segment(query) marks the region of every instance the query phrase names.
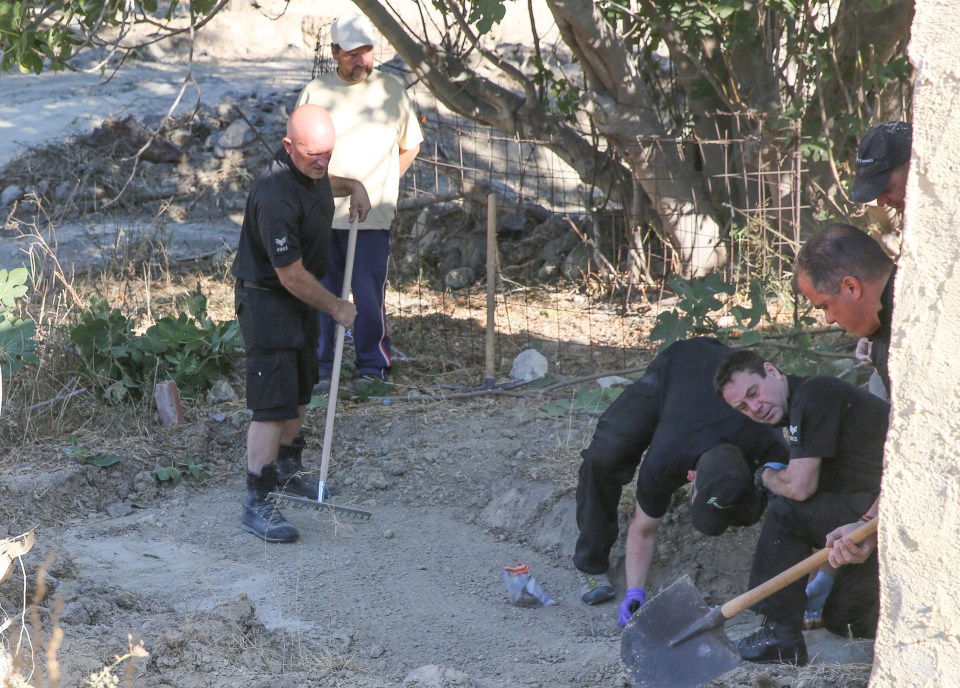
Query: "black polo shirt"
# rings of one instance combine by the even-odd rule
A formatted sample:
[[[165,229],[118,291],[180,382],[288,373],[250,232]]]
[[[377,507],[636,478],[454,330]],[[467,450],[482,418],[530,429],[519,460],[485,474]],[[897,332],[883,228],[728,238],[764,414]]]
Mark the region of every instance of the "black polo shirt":
[[[259,286],[283,290],[274,268],[287,266],[302,258],[304,268],[320,279],[325,275],[334,205],[334,200],[329,178],[325,176],[318,180],[311,179],[295,168],[287,152],[282,147],[271,163],[257,178],[248,196],[238,249],[232,268],[232,274],[238,279],[255,283]]]
[[[789,389],[789,420],[787,427],[791,458],[821,458],[817,492],[851,493],[866,492],[879,494],[883,467],[883,450],[889,422],[890,407],[889,403],[857,386],[834,377],[801,378],[788,375]]]
[[[752,470],[766,461],[786,461],[787,449],[780,429],[755,422],[731,407],[715,392],[713,381],[716,370],[732,349],[711,338],[697,338],[674,343],[657,356],[648,368],[648,373],[656,373],[660,384],[660,413],[655,432],[640,467],[637,491],[637,502],[646,514],[657,519],[666,513],[672,494],[687,483],[687,471],[694,470],[701,455],[719,444],[728,443],[740,448]]]
[[[886,389],[888,396],[890,392],[890,382],[888,364],[892,325],[894,285],[896,273],[895,266],[888,279],[881,297],[881,309],[879,313],[880,328],[872,336],[871,358],[878,373]]]

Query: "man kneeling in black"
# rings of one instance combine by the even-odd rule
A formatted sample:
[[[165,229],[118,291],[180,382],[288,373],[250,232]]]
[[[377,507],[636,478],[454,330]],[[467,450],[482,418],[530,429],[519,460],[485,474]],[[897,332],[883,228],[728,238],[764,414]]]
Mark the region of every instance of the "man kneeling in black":
[[[637,474],[635,512],[627,530],[625,552],[626,591],[617,615],[622,627],[645,601],[648,575],[655,557],[657,533],[674,493],[692,480],[697,494],[690,507],[693,527],[708,535],[720,535],[728,525],[747,526],[759,520],[765,501],[752,483],[752,471],[766,461],[785,461],[788,452],[780,431],[749,420],[731,409],[714,393],[713,382],[716,369],[732,350],[714,339],[696,338],[671,344],[652,361],[642,378],[627,388],[599,419],[591,444],[583,450],[576,495],[579,535],[573,560],[580,580],[581,600],[592,606],[617,596],[607,573],[611,550],[619,535],[618,509],[623,487]]]
[[[758,482],[772,494],[751,569],[749,587],[756,587],[809,556],[812,549],[824,547],[827,534],[867,513],[880,493],[884,445],[889,419],[890,404],[856,386],[833,377],[803,378],[785,374],[751,350],[738,350],[731,354],[716,370],[715,389],[730,406],[758,422],[788,427],[790,461],[780,470],[764,466],[757,473]],[[767,618],[759,631],[741,640],[737,648],[745,661],[806,665],[808,657],[802,631],[806,597],[804,580],[799,580],[752,607]],[[874,638],[878,616],[879,581],[876,551],[862,564],[841,567],[822,611],[823,626],[835,634],[864,638]]]

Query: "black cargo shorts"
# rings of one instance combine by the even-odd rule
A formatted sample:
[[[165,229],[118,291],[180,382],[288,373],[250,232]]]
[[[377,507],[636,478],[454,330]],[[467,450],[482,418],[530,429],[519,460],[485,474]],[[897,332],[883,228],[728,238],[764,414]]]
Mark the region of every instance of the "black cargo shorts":
[[[245,346],[246,390],[246,402],[254,421],[280,421],[298,418],[299,407],[309,403],[313,387],[317,381],[317,367],[316,352],[319,335],[318,312],[285,291],[238,284],[235,289],[235,309]]]

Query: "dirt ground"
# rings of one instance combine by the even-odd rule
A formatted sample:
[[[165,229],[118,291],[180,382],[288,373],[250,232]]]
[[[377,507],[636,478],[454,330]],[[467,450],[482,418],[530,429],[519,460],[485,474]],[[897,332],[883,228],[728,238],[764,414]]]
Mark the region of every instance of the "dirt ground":
[[[370,520],[356,520],[331,513],[286,509],[302,536],[295,545],[267,545],[239,529],[245,418],[240,401],[189,410],[187,424],[167,429],[147,428],[135,437],[104,438],[104,447],[124,459],[108,469],[79,464],[61,456],[21,456],[0,480],[4,520],[10,534],[34,527],[39,542],[26,558],[27,589],[35,588],[37,567],[55,555],[48,567],[51,591],[35,613],[40,629],[32,638],[39,663],[55,626],[66,633],[59,649],[61,686],[73,686],[126,649],[128,633],[142,640],[150,658],[134,660],[136,686],[423,686],[622,686],[615,602],[590,608],[579,602],[569,555],[576,533],[572,509],[578,450],[590,439],[591,419],[544,415],[541,404],[527,399],[482,398],[463,401],[345,404],[337,421],[332,479],[343,487],[340,503],[371,511]],[[711,603],[722,602],[743,590],[755,528],[719,538],[704,538],[691,531],[682,497],[664,525],[651,588],[664,585],[686,572]],[[865,686],[868,668],[819,666],[799,670],[739,668],[716,686]],[[502,578],[502,567],[523,561],[557,605],[537,609],[511,607]],[[166,464],[194,456],[213,472],[205,485],[185,478],[178,486],[158,485],[147,469],[154,463]],[[12,617],[23,608],[19,573],[2,587],[3,610]],[[311,413],[308,464],[317,465],[321,412]],[[837,647],[820,632],[808,634],[812,652],[823,639],[822,661],[836,661]],[[743,635],[756,621],[729,623],[729,636]],[[27,639],[7,632],[8,648],[23,646]]]
[[[81,685],[92,674],[127,651],[129,637],[141,641],[149,657],[127,661],[129,681],[142,688],[332,686],[374,688],[399,685],[473,688],[623,686],[615,602],[590,608],[580,603],[570,557],[576,535],[573,494],[580,450],[590,441],[595,414],[547,414],[547,405],[570,399],[578,387],[564,388],[546,396],[445,398],[441,382],[478,383],[483,359],[466,362],[446,376],[421,336],[417,362],[401,368],[394,398],[341,403],[337,413],[331,479],[342,488],[338,502],[372,512],[370,520],[356,520],[327,511],[285,510],[302,535],[293,545],[268,545],[239,530],[247,417],[241,399],[188,405],[185,424],[162,429],[154,419],[78,398],[65,415],[75,416],[61,436],[16,445],[0,461],[0,536],[35,531],[37,544],[0,590],[0,621],[6,655],[19,654],[19,673],[37,685]],[[650,588],[655,590],[688,573],[711,605],[744,591],[756,527],[716,538],[701,537],[691,528],[681,493],[663,526]],[[843,641],[820,631],[807,634],[814,664],[804,669],[740,666],[712,686],[852,687],[867,685],[872,644]],[[163,211],[220,245],[228,244],[237,224],[223,221],[241,211],[249,173],[261,160],[230,159],[192,168],[194,191]],[[57,75],[2,115],[14,123],[40,102],[109,102],[85,76]],[[216,83],[246,84],[261,100],[288,100],[296,88],[260,65],[219,62],[209,73]],[[524,561],[556,605],[537,609],[510,606],[502,578],[502,567]],[[201,266],[213,316],[231,317],[230,289],[221,253],[203,250]],[[81,195],[55,206],[64,247],[81,247],[91,234]],[[123,69],[125,102],[163,112],[164,98],[129,96],[141,85],[155,83],[158,66],[129,63]],[[150,470],[191,460],[204,464],[211,474],[204,483],[185,476],[178,484],[158,483]],[[307,465],[319,465],[323,410],[309,412]],[[122,208],[127,226],[151,226],[160,204]],[[628,359],[593,360],[596,371],[643,365],[650,355],[639,350]],[[106,469],[84,463],[77,442],[88,452],[111,452],[122,459]],[[753,630],[758,620],[748,613],[726,625],[732,639]],[[27,82],[3,76],[0,86],[10,95],[26,91]],[[611,558],[615,582],[623,590],[622,552],[618,546]],[[593,327],[617,332],[621,325],[613,312]],[[15,256],[22,233],[8,232],[2,239]],[[160,238],[175,244],[178,224],[170,223]],[[114,267],[129,255],[116,250],[108,256]],[[212,87],[210,109],[225,96]],[[628,489],[622,510],[631,510]]]

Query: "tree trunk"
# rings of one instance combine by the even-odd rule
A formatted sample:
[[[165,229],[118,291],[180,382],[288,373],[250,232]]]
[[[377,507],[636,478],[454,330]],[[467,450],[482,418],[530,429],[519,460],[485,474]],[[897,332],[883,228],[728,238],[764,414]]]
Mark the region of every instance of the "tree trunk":
[[[710,215],[710,206],[703,191],[702,180],[675,150],[640,143],[640,137],[666,135],[651,106],[653,100],[637,77],[633,57],[628,55],[607,22],[594,13],[590,0],[570,2],[548,2],[565,35],[578,36],[585,44],[567,42],[581,60],[588,75],[588,101],[586,107],[599,131],[627,161],[658,214],[665,234],[678,253],[685,277],[701,276],[723,265],[726,253],[722,243],[719,226]],[[596,149],[584,134],[548,111],[542,103],[531,99],[529,88],[526,99],[471,71],[458,55],[448,55],[419,36],[416,41],[377,0],[355,0],[357,4],[440,101],[454,111],[508,135],[548,141],[547,147],[576,170],[582,181],[614,190],[617,171],[610,166],[611,158]],[[586,44],[599,38],[597,31],[602,31],[602,42]],[[631,198],[620,199],[629,208]]]
[[[586,106],[594,124],[628,162],[636,178],[658,213],[663,233],[679,254],[682,275],[687,278],[703,276],[723,266],[727,257],[720,226],[712,215],[712,208],[704,190],[702,175],[696,172],[692,161],[682,159],[677,146],[668,139],[663,125],[651,104],[656,99],[638,76],[634,57],[628,53],[610,25],[604,20],[591,0],[547,0],[564,40],[581,62],[587,82]]]

